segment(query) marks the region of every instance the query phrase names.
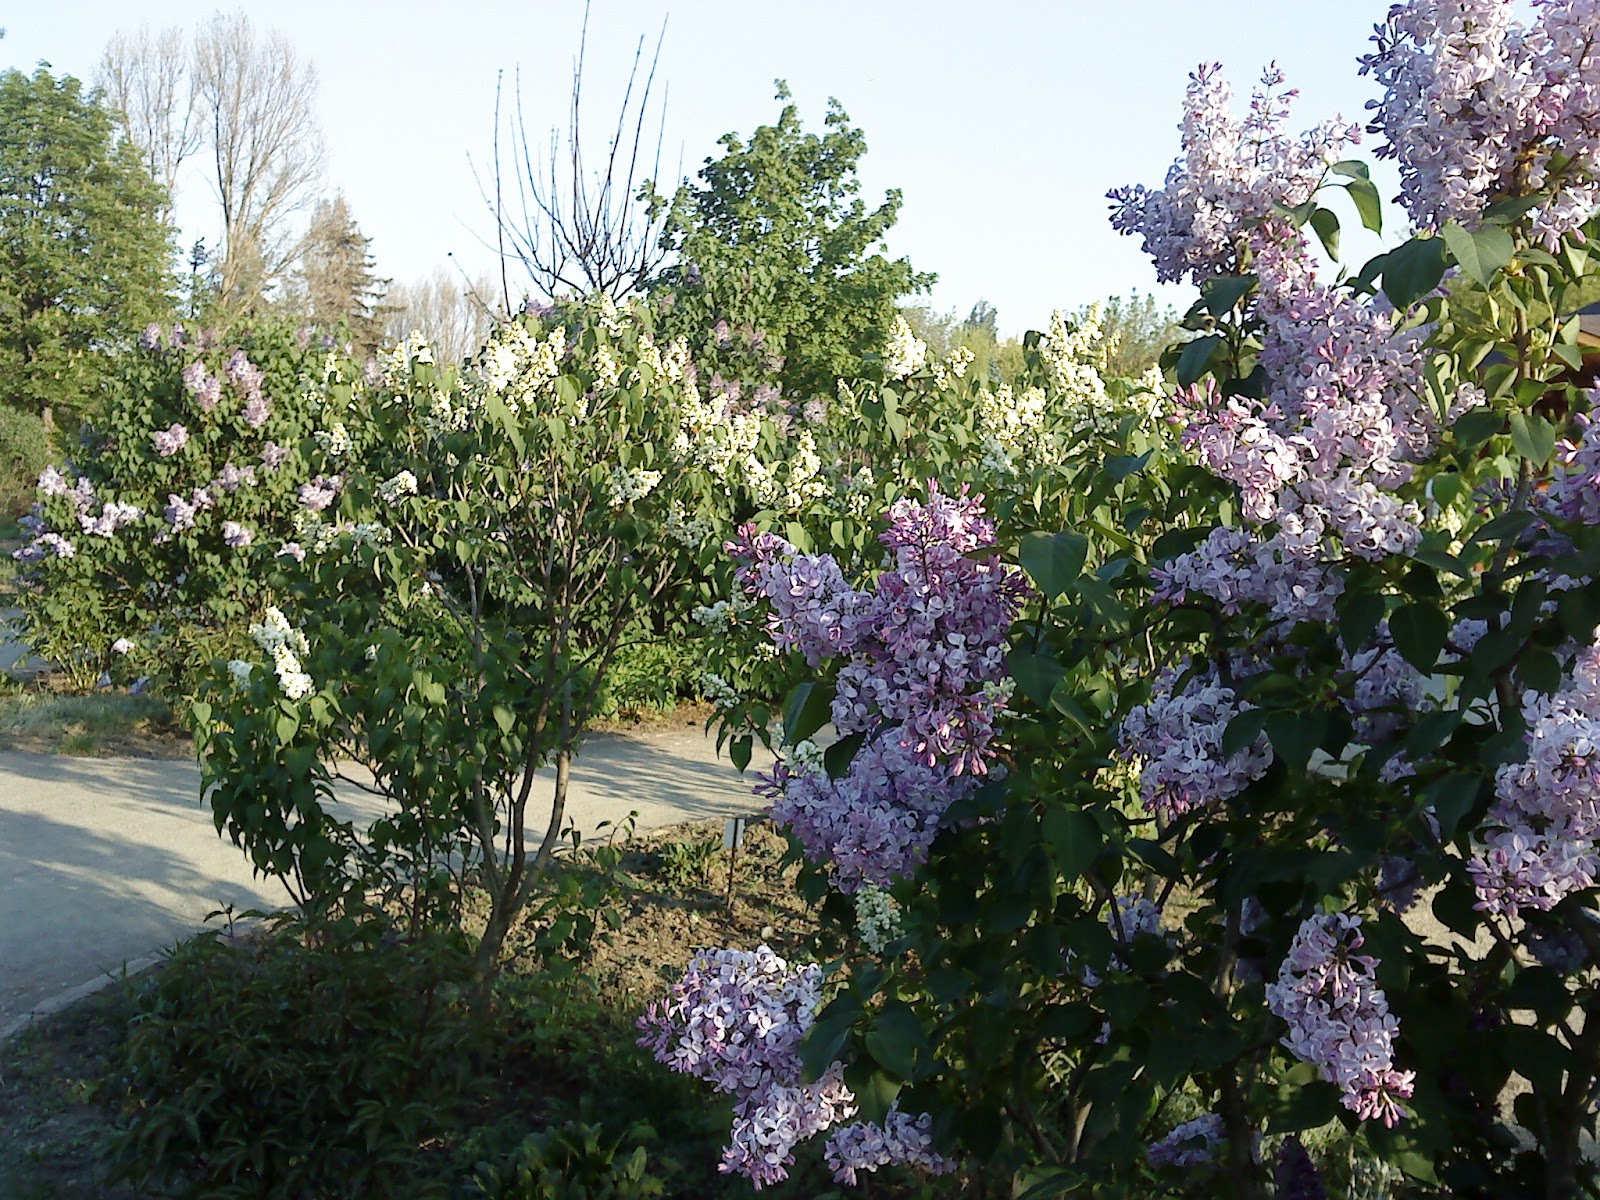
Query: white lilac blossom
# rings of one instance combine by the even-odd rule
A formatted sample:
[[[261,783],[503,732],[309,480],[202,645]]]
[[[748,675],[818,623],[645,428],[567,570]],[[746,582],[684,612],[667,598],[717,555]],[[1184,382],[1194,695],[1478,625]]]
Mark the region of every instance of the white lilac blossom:
[[[418,494],[418,484],[415,474],[408,470],[403,470],[392,478],[380,483],[377,490],[380,498],[387,505],[394,505],[403,497]]]
[[[738,705],[740,698],[738,693],[721,675],[711,672],[706,672],[701,675],[700,687],[703,697],[718,708],[732,708]]]
[[[1194,664],[1185,672],[1165,670],[1155,679],[1150,700],[1130,711],[1118,733],[1119,751],[1125,758],[1141,760],[1140,792],[1148,810],[1171,817],[1233,797],[1265,772],[1273,759],[1264,735],[1230,755],[1224,755],[1222,742],[1229,722],[1248,708],[1221,678],[1214,664]]]
[[[613,470],[610,485],[609,505],[613,508],[618,508],[649,495],[659,484],[663,477],[663,471],[639,469],[631,470],[619,467]]]
[[[49,497],[66,495],[70,490],[71,486],[66,476],[61,473],[54,465],[46,467],[41,473],[37,482],[37,487],[40,494]]]
[[[735,1120],[720,1170],[747,1176],[759,1187],[785,1179],[796,1144],[856,1114],[855,1099],[842,1080],[842,1066],[834,1062],[818,1081],[805,1083],[798,1045],[813,1022],[821,1000],[822,971],[816,964],[790,965],[764,945],[752,953],[728,949],[698,951],[667,999],[652,1003],[636,1024],[643,1034],[638,1042],[672,1070],[698,1077],[733,1097]]]
[[[154,432],[151,437],[154,448],[160,457],[170,457],[181,451],[187,442],[189,436],[186,427],[180,423],[174,423],[168,429]]]
[[[1281,1043],[1298,1058],[1317,1067],[1324,1079],[1340,1088],[1343,1104],[1363,1120],[1378,1119],[1391,1128],[1405,1113],[1398,1101],[1411,1097],[1415,1074],[1394,1067],[1394,1043],[1400,1028],[1375,980],[1376,958],[1356,953],[1363,944],[1360,918],[1344,913],[1316,914],[1303,921],[1279,970],[1277,981],[1265,989],[1269,1009],[1290,1026]]]
[[[1147,1148],[1147,1159],[1152,1167],[1190,1168],[1211,1161],[1227,1139],[1222,1117],[1214,1113],[1206,1113],[1199,1117],[1178,1125],[1162,1138]]]
[[[340,457],[348,453],[352,445],[351,439],[343,423],[336,423],[328,430],[316,430],[312,436],[319,448],[326,454],[332,457]]]
[[[238,549],[246,548],[253,542],[254,534],[251,529],[235,521],[224,521],[222,527],[223,536],[225,544],[231,548]]]
[[[1221,78],[1219,64],[1204,64],[1190,76],[1182,125],[1182,155],[1169,171],[1164,188],[1152,191],[1141,186],[1118,188],[1107,194],[1113,202],[1112,226],[1121,233],[1140,236],[1162,282],[1177,282],[1189,276],[1196,283],[1241,268],[1250,231],[1259,223],[1274,216],[1280,206],[1294,208],[1310,199],[1346,142],[1359,141],[1359,129],[1331,121],[1295,138],[1284,130],[1293,90],[1280,91],[1284,78],[1274,65],[1264,72],[1260,88],[1253,93],[1248,115],[1241,120],[1229,110],[1233,92]]]
[[[234,659],[227,662],[227,669],[232,682],[237,686],[243,686],[249,682],[255,665],[245,660]]]
[[[124,636],[117,639],[112,643],[111,652],[120,655],[127,655],[137,648],[137,644],[134,640]]]
[[[289,624],[281,610],[275,606],[268,606],[262,621],[251,625],[249,631],[251,637],[259,647],[271,655],[275,673],[285,697],[291,700],[302,698],[315,688],[314,682],[302,668],[300,656],[308,653],[308,644],[303,634]]]
[[[916,337],[903,317],[896,316],[884,353],[884,371],[891,379],[903,379],[915,374],[925,366],[927,359],[927,344]]]
[[[902,932],[899,906],[888,892],[879,887],[868,885],[857,890],[854,900],[857,932],[864,946],[874,955],[881,955],[886,945],[900,936]]]
[[[1514,917],[1526,910],[1547,911],[1567,895],[1593,886],[1600,877],[1600,707],[1600,646],[1590,645],[1578,654],[1568,678],[1554,696],[1529,692],[1522,698],[1528,756],[1523,761],[1501,767],[1496,774],[1496,799],[1479,834],[1481,844],[1469,865],[1479,897],[1477,908]]]
[[[1401,202],[1420,228],[1437,228],[1450,219],[1475,226],[1490,203],[1503,196],[1542,195],[1531,216],[1533,231],[1553,251],[1564,234],[1577,230],[1600,205],[1600,44],[1593,32],[1600,23],[1600,6],[1593,0],[1542,0],[1534,5],[1532,25],[1517,20],[1515,0],[1412,0],[1395,6],[1374,39],[1378,50],[1362,59],[1362,66],[1385,90],[1370,128],[1388,139],[1377,154],[1394,159],[1400,167]]]
[[[834,1182],[854,1186],[858,1181],[857,1171],[875,1171],[889,1164],[904,1164],[934,1175],[948,1174],[956,1170],[956,1162],[933,1151],[931,1133],[932,1115],[924,1112],[915,1116],[902,1112],[896,1103],[890,1107],[881,1126],[871,1122],[856,1122],[835,1131],[825,1145],[825,1160],[834,1173]]]

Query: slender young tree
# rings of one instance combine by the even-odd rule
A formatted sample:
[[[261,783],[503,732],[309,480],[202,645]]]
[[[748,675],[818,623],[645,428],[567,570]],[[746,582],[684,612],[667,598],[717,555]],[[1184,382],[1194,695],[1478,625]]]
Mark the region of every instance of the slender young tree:
[[[139,150],[152,177],[166,190],[167,198],[163,216],[169,220],[180,166],[202,146],[202,129],[197,118],[193,59],[184,29],[174,26],[154,31],[142,24],[137,31],[118,30],[106,45],[95,78],[119,124],[122,136]]]

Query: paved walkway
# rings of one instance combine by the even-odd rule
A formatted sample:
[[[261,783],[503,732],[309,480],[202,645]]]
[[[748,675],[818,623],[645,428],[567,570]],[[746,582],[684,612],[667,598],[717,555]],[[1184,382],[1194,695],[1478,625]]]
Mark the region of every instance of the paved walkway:
[[[126,965],[138,968],[167,946],[203,925],[206,915],[228,903],[237,909],[282,907],[289,900],[275,880],[253,878],[243,852],[217,835],[209,808],[199,801],[199,770],[193,763],[0,753],[0,1040],[27,1021],[29,1014],[53,1008],[103,983]],[[567,814],[584,831],[637,810],[641,831],[689,820],[755,813],[763,805],[696,724],[638,735],[594,735],[574,765]],[[370,819],[381,810],[377,799],[354,792],[347,805],[352,817]],[[534,821],[541,810],[534,801],[529,810]]]

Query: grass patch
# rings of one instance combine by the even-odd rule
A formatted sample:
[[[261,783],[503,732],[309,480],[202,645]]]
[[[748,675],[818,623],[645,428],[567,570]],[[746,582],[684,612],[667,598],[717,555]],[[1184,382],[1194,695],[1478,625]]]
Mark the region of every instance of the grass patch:
[[[157,697],[110,691],[88,695],[58,694],[38,687],[20,687],[9,694],[0,694],[0,750],[33,752],[91,757],[192,758],[193,742],[171,706]]]

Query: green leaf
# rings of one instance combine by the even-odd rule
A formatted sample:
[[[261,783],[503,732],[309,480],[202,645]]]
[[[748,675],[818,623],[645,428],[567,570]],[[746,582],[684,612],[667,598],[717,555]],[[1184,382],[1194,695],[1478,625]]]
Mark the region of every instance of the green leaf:
[[[1550,422],[1535,413],[1518,411],[1510,414],[1509,422],[1512,441],[1519,454],[1528,459],[1536,467],[1542,467],[1548,462],[1554,450],[1556,438],[1555,428]]]
[[[1299,772],[1305,769],[1314,751],[1319,748],[1327,730],[1327,719],[1324,715],[1287,712],[1273,712],[1266,719],[1264,729],[1275,753],[1291,771]]]
[[[1509,263],[1514,255],[1515,247],[1510,234],[1499,226],[1487,225],[1473,234],[1454,221],[1447,221],[1441,229],[1442,239],[1464,272],[1482,286],[1487,287],[1495,274]]]
[[[1251,274],[1233,276],[1221,276],[1208,279],[1201,284],[1201,302],[1206,311],[1216,317],[1222,317],[1233,310],[1258,282],[1257,277]]]
[[[1129,476],[1143,469],[1154,455],[1154,450],[1137,455],[1114,455],[1106,458],[1104,468],[1106,476],[1114,482],[1121,482]]]
[[[809,738],[830,721],[835,690],[830,684],[808,681],[796,686],[787,696],[783,716],[784,743],[792,747]]]
[[[866,740],[866,733],[862,730],[838,739],[823,752],[824,765],[828,778],[837,780],[845,776],[856,753]]]
[[[910,1080],[915,1072],[915,1061],[918,1050],[924,1045],[925,1039],[921,1026],[911,1009],[902,1005],[887,1008],[878,1016],[864,1038],[866,1049],[875,1061],[900,1080]]]
[[[1056,867],[1062,878],[1069,880],[1077,879],[1093,864],[1103,845],[1101,830],[1091,815],[1078,808],[1050,807],[1041,820],[1042,837],[1056,859]]]
[[[1267,715],[1264,710],[1257,708],[1249,708],[1241,711],[1229,721],[1222,740],[1222,751],[1225,756],[1232,757],[1254,744],[1264,729]]]
[[[1051,653],[1033,653],[1019,647],[1010,651],[1006,658],[1007,669],[1025,696],[1040,708],[1048,707],[1057,684],[1066,676],[1066,669]]]
[[[510,734],[515,722],[515,716],[511,709],[502,704],[494,704],[492,710],[493,719],[503,734]]]
[[[1311,214],[1309,222],[1332,259],[1337,260],[1339,256],[1340,224],[1335,213],[1328,209],[1319,207]]]
[[[743,772],[748,766],[751,760],[753,751],[753,738],[748,733],[731,738],[729,745],[729,759],[738,771]]]
[[[1371,592],[1346,592],[1336,603],[1336,611],[1338,615],[1340,636],[1347,653],[1353,655],[1366,646],[1387,610],[1387,600],[1383,595]]]
[[[1176,366],[1177,383],[1183,387],[1191,386],[1204,374],[1212,359],[1225,342],[1220,334],[1211,334],[1191,340],[1182,347]]]
[[[1444,646],[1450,627],[1449,618],[1435,606],[1413,601],[1401,606],[1390,616],[1389,627],[1396,649],[1407,662],[1426,674],[1431,673]]]
[[[1345,187],[1365,228],[1375,233],[1382,233],[1382,201],[1377,188],[1369,179],[1351,179]]]
[[[1018,555],[1020,564],[1047,599],[1054,599],[1068,590],[1080,575],[1088,554],[1088,540],[1084,535],[1073,532],[1032,531],[1021,539]]]
[[[1446,268],[1445,244],[1438,238],[1414,238],[1385,255],[1382,272],[1384,293],[1397,308],[1406,309],[1439,286]]]

